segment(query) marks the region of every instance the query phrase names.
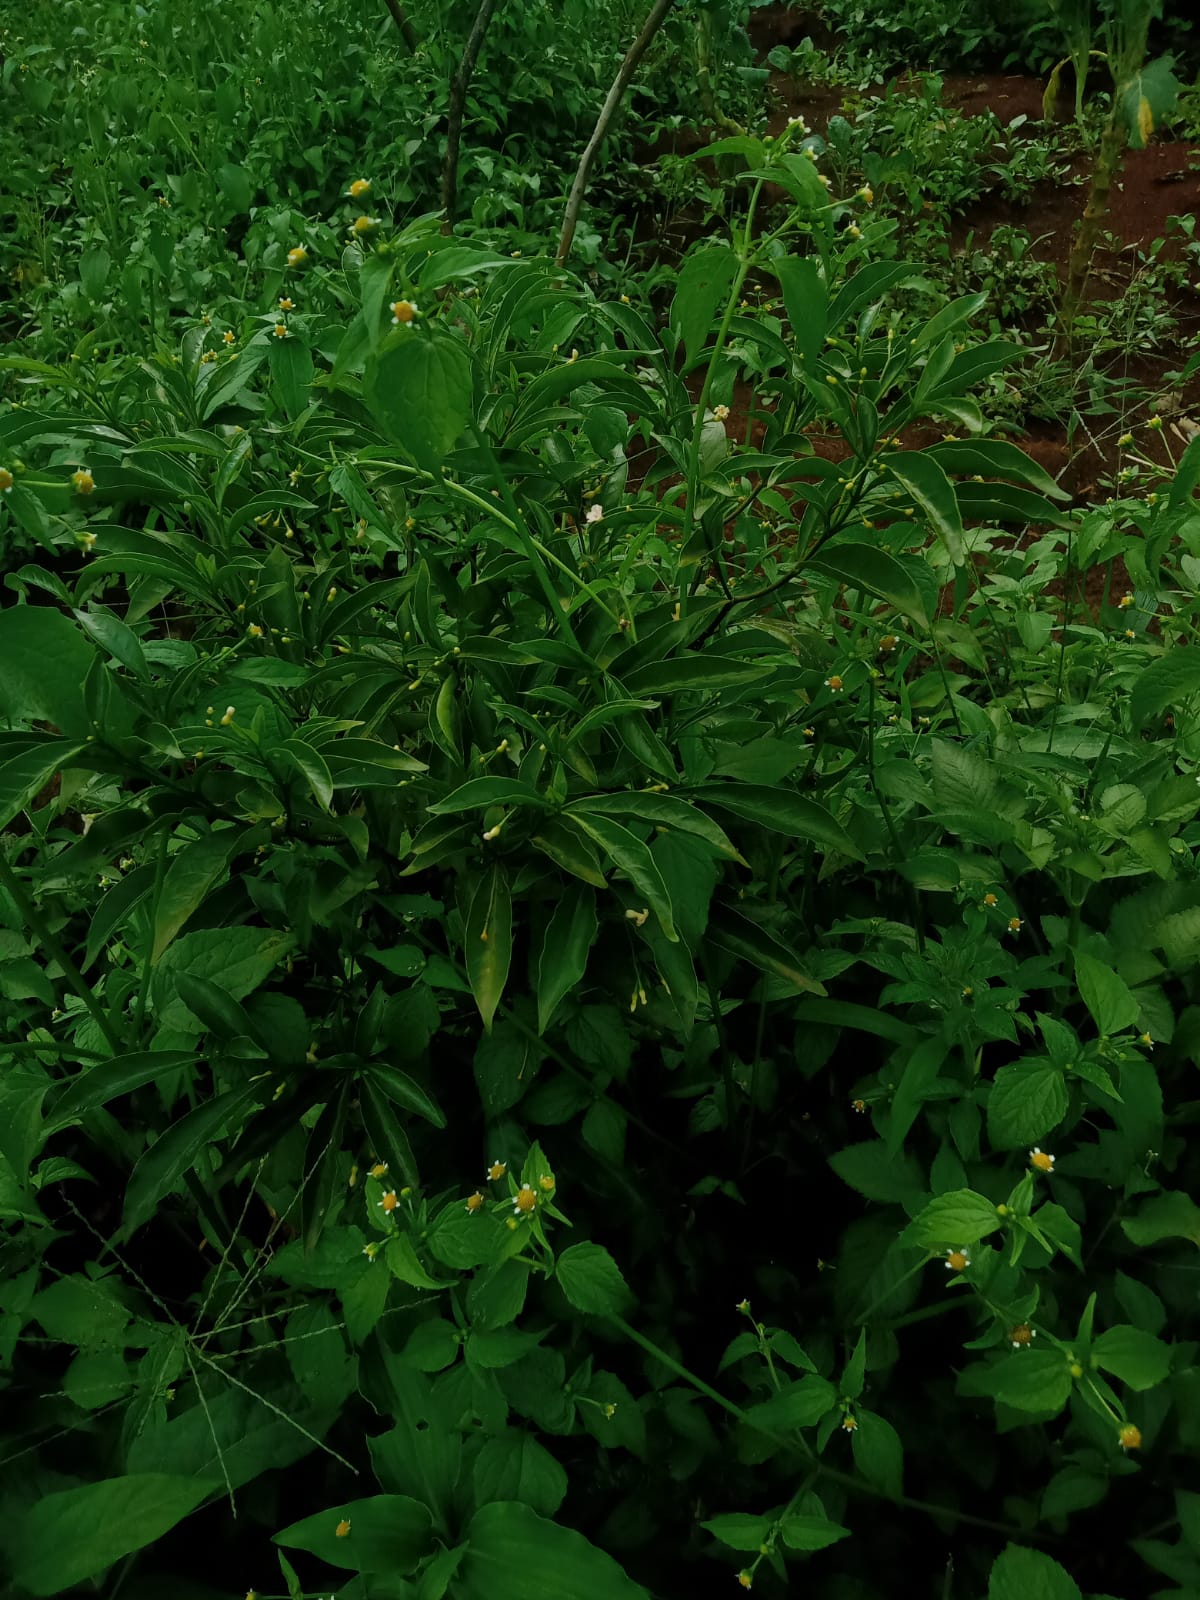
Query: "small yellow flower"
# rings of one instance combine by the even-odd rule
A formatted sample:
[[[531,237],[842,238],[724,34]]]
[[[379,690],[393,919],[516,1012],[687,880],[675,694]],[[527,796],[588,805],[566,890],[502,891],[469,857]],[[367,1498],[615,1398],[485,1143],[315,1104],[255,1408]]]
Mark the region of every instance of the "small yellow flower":
[[[1163,420],[1161,416],[1156,414],[1149,419],[1148,426],[1151,430],[1157,431],[1161,431],[1163,427]]]
[[[899,640],[897,636],[889,634],[880,639],[879,649],[881,653],[891,653],[897,648]]]
[[[229,726],[234,720],[236,713],[236,709],[233,705],[229,705],[220,719],[220,725],[225,726]]]
[[[370,1261],[374,1261],[380,1247],[378,1241],[370,1241],[364,1247],[362,1252]]]
[[[969,998],[973,996],[973,986],[967,985],[961,991],[963,998]]]
[[[519,1214],[528,1215],[535,1209],[537,1202],[537,1196],[532,1186],[526,1183],[521,1186],[513,1201],[514,1211]]]
[[[285,313],[290,312],[295,309],[294,303],[289,296],[279,297],[278,304],[280,309]]]
[[[371,189],[371,180],[363,178],[357,178],[351,182],[348,192],[349,196],[356,199],[361,197],[369,193]]]
[[[716,421],[724,422],[729,416],[730,413],[728,405],[720,404],[713,408],[713,416]]]
[[[12,472],[5,468],[0,468],[0,493],[6,494],[11,492],[15,481]]]
[[[418,308],[415,303],[407,299],[401,299],[391,304],[392,320],[394,324],[403,325],[410,324],[418,314]]]
[[[814,727],[808,726],[802,730],[804,737],[808,739],[814,738],[816,731]]]
[[[351,1524],[349,1519],[343,1519],[335,1526],[335,1536],[339,1538],[344,1538],[349,1536],[351,1529]]]
[[[835,674],[825,680],[825,685],[834,694],[842,692],[844,686],[843,680],[840,676]]]
[[[856,1430],[858,1426],[856,1418],[852,1412],[847,1412],[843,1417],[841,1424],[842,1429],[848,1432],[852,1432]]]
[[[1139,1428],[1131,1423],[1126,1423],[1119,1429],[1118,1438],[1121,1448],[1126,1451],[1140,1449],[1142,1444],[1142,1436]]]
[[[1130,432],[1125,432],[1118,439],[1118,446],[1122,448],[1126,448],[1134,443],[1134,435]]]
[[[94,478],[86,467],[77,470],[71,474],[71,481],[77,494],[90,495],[95,489]]]
[[[170,201],[166,196],[160,195],[157,200],[159,207],[170,208]]]
[[[387,1162],[380,1161],[374,1164],[369,1170],[369,1176],[374,1179],[380,1180],[388,1174],[389,1167]]]
[[[1024,924],[1022,919],[1014,916],[1010,918],[1007,925],[1008,931],[1015,933],[1019,932]]]
[[[549,1193],[554,1191],[556,1187],[556,1178],[551,1174],[542,1174],[538,1180],[539,1187],[545,1192]]]
[[[279,323],[274,326],[273,332],[276,339],[286,339],[289,335],[289,330],[286,324]]]
[[[1028,1347],[1036,1336],[1036,1330],[1026,1323],[1022,1323],[1008,1329],[1008,1338],[1014,1350]]]
[[[97,535],[89,530],[85,530],[75,535],[78,541],[84,550],[90,552],[97,542]]]
[[[263,631],[262,627],[254,623],[248,625],[246,632],[250,638],[258,639],[263,637]]]
[[[351,225],[351,230],[353,234],[360,237],[373,231],[378,225],[378,220],[365,214],[357,217]]]
[[[851,1102],[852,1110],[858,1114],[864,1114],[867,1109],[867,1104],[865,1100],[861,1098],[857,1098]]]
[[[1131,641],[1136,638],[1136,633],[1131,629],[1127,629],[1124,633],[1124,638]]]
[[[493,1160],[487,1170],[486,1176],[489,1181],[497,1181],[503,1178],[507,1171],[507,1164],[498,1160]]]
[[[867,205],[873,204],[874,198],[873,190],[868,186],[863,186],[857,193],[857,197]]]
[[[741,1570],[737,1576],[737,1580],[743,1589],[748,1590],[752,1588],[753,1579],[751,1573],[746,1570]]]
[[[620,297],[620,303],[627,305],[631,304],[630,297],[626,294],[622,294]]]
[[[1039,1172],[1048,1174],[1053,1172],[1055,1164],[1055,1156],[1043,1151],[1038,1147],[1034,1147],[1029,1153],[1030,1165]]]
[[[479,1211],[485,1203],[485,1197],[482,1192],[477,1191],[467,1198],[465,1205],[467,1211],[473,1214]]]
[[[290,249],[287,253],[286,259],[289,266],[295,268],[302,266],[308,260],[308,250],[303,246],[297,246]]]
[[[1134,605],[1135,597],[1133,593],[1127,591],[1121,598],[1118,604],[1119,608],[1126,609]]]
[[[394,1190],[388,1190],[376,1204],[388,1214],[392,1213],[396,1208],[398,1204],[398,1196]]]
[[[1154,1042],[1151,1036],[1147,1031],[1139,1036],[1139,1041],[1146,1049],[1152,1049]]]
[[[946,1270],[956,1273],[962,1273],[970,1264],[970,1256],[968,1248],[964,1246],[947,1250],[945,1260]]]
[[[232,345],[235,341],[235,334],[230,330],[226,330],[222,336],[223,341],[226,346]]]

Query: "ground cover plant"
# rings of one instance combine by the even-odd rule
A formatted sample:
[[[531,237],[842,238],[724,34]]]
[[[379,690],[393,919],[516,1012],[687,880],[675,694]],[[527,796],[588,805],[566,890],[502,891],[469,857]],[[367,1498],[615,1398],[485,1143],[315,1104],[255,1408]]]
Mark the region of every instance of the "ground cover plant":
[[[1200,468],[1184,203],[1126,277],[1127,235],[1100,244],[1058,350],[1070,244],[1039,254],[1036,203],[1050,192],[1079,219],[1109,104],[1088,94],[1069,128],[1030,112],[953,104],[964,88],[914,55],[847,86],[830,54],[810,82],[791,63],[818,20],[773,6],[348,8],[328,0],[306,12],[61,8],[8,19],[1,52],[7,162],[0,400],[0,1571],[12,1596],[277,1600],[611,1600],[804,1588],[835,1600],[915,1593],[994,1600],[1193,1595],[1200,1587],[1195,1060],[1200,1046]],[[929,49],[983,7],[893,8]],[[1126,171],[1170,148],[1153,107]],[[464,108],[458,161],[444,165],[454,96]],[[683,146],[665,177],[647,152],[670,134]],[[1131,365],[1153,317],[1157,365]],[[1186,44],[1186,17],[1151,22]]]

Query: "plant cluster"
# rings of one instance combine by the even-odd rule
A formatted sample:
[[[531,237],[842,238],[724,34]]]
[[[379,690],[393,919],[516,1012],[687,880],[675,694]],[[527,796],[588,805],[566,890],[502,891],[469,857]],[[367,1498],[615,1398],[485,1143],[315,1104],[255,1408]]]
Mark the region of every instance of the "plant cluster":
[[[920,199],[849,120],[820,139],[798,118],[777,138],[730,131],[698,152],[726,219],[658,275],[570,268],[498,211],[449,231],[419,200],[432,180],[346,153],[310,188],[255,158],[264,196],[219,272],[204,240],[164,232],[191,203],[167,183],[162,208],[54,220],[110,259],[75,282],[48,272],[21,344],[0,359],[0,1581],[12,1596],[269,1600],[665,1600],[708,1591],[884,1596],[904,1584],[973,1600],[1188,1594],[1200,1584],[1200,1499],[1187,1480],[1200,1440],[1194,1063],[1200,1025],[1200,441],[1176,447],[1161,411],[1126,415],[1115,495],[1080,506],[996,425],[1000,399],[1037,381],[1029,344],[997,331],[997,285],[939,279],[904,220]],[[956,204],[997,133],[935,122],[929,87],[908,114],[896,91],[864,119],[879,145],[903,128],[912,178]],[[735,63],[739,12],[710,17],[708,61]],[[160,63],[172,94],[189,78],[164,13]],[[457,11],[423,34],[432,55],[471,26]],[[197,162],[196,218],[218,202],[219,172]],[[679,44],[668,29],[646,61],[662,74]],[[480,107],[505,98],[481,55]]]

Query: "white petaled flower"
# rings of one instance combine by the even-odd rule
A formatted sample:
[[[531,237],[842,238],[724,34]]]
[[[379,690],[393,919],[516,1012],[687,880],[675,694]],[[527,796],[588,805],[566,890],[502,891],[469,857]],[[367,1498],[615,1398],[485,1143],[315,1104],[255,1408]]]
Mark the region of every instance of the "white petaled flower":
[[[593,524],[597,523],[603,519],[604,513],[602,506],[597,503],[593,503],[587,511],[585,519],[588,524]]]
[[[946,1270],[958,1273],[967,1269],[970,1264],[970,1254],[966,1245],[946,1250],[944,1263]]]

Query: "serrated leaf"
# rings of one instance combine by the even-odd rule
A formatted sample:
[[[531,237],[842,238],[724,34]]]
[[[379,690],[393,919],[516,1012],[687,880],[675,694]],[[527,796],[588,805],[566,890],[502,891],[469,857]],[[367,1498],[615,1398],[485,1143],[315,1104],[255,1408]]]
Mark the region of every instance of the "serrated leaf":
[[[1069,1105],[1069,1097],[1063,1072],[1048,1061],[1037,1058],[1029,1058],[998,1069],[990,1090],[987,1105],[988,1138],[994,1148],[1003,1150],[1014,1149],[1034,1143],[1055,1128],[1065,1116]]]
[[[968,1189],[962,1189],[934,1198],[924,1209],[909,1227],[908,1235],[914,1242],[933,1251],[974,1244],[1000,1228],[1000,1221],[995,1204],[982,1195]]]

